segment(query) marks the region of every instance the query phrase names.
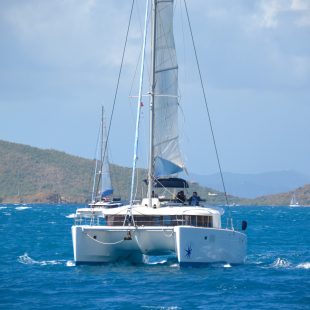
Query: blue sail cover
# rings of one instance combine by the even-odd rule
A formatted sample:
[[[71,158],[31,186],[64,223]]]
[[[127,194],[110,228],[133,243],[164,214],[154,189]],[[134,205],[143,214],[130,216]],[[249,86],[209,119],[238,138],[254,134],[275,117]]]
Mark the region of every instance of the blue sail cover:
[[[105,197],[109,196],[113,194],[113,189],[106,189],[106,190],[102,192],[101,196],[102,198]]]
[[[155,159],[155,176],[156,178],[165,176],[177,173],[177,172],[181,172],[183,170],[182,167],[179,166],[168,160],[166,160],[158,156]]]

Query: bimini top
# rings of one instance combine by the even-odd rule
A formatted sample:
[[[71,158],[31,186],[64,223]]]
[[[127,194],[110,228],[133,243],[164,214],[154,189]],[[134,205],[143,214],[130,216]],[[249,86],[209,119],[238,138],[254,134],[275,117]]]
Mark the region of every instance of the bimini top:
[[[187,181],[181,178],[157,178],[159,179],[155,179],[154,182],[153,186],[156,188],[188,188],[189,186]],[[145,180],[144,181],[147,185],[148,181],[149,180]]]

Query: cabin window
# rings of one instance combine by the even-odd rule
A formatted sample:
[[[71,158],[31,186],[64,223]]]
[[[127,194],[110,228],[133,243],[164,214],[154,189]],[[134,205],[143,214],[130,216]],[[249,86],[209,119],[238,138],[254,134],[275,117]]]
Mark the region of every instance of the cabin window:
[[[167,215],[169,216],[165,215],[167,216],[163,216],[163,225],[166,226],[171,226],[171,216]]]
[[[107,225],[110,226],[122,226],[124,222],[124,218],[126,218],[122,215],[109,215],[105,218],[107,218]]]
[[[138,226],[174,226],[185,225],[199,227],[213,227],[213,223],[212,216],[205,216],[187,215],[181,216],[183,215],[172,216],[168,215],[162,216],[155,216],[135,215],[134,218],[135,224]],[[106,218],[106,222],[108,226],[123,226],[124,220],[124,215],[107,215]]]
[[[212,218],[211,216],[197,216],[197,226],[200,227],[213,227]]]

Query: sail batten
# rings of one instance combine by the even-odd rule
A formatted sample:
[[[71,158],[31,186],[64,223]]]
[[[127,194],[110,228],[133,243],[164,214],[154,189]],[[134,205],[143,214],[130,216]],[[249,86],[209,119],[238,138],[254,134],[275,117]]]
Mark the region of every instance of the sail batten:
[[[156,72],[154,73],[158,73],[171,70],[177,70],[178,68],[178,66],[173,66],[175,67],[166,68],[154,71]]]
[[[182,171],[184,166],[179,147],[178,118],[178,67],[173,32],[173,0],[156,0],[156,14],[157,18],[156,22],[155,61],[154,118],[154,140],[153,144],[154,150],[154,173],[155,177],[166,176]]]

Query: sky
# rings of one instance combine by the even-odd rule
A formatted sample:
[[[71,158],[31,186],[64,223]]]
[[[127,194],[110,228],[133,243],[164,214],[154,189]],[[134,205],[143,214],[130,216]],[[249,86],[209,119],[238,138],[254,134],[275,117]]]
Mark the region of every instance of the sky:
[[[292,170],[310,175],[310,121],[310,0],[192,0],[187,3],[222,168],[225,172],[246,173]],[[52,149],[87,158],[94,158],[101,108],[104,104],[107,120],[110,116],[131,5],[130,0],[0,0],[0,139],[47,149]],[[175,0],[175,34],[179,66],[180,118],[180,143],[186,166],[190,172],[201,174],[218,172],[217,164],[187,24],[183,0]],[[133,155],[134,133],[136,110],[139,56],[142,42],[142,29],[145,1],[136,0],[123,69],[111,130],[109,146],[111,163],[127,166],[131,166]],[[146,166],[147,149],[145,140],[147,136],[148,99],[144,96],[138,166]]]

